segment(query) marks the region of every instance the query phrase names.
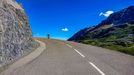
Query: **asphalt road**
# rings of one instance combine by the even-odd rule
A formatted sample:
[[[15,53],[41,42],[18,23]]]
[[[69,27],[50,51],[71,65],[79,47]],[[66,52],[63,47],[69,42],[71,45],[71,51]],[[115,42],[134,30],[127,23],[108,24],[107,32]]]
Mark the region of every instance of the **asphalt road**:
[[[57,40],[53,40],[43,39],[45,40],[41,40],[46,43],[46,46],[47,48],[39,57],[25,65],[16,69],[8,75],[134,75],[134,57],[129,55],[127,55],[122,53],[109,50],[97,47],[71,42]]]

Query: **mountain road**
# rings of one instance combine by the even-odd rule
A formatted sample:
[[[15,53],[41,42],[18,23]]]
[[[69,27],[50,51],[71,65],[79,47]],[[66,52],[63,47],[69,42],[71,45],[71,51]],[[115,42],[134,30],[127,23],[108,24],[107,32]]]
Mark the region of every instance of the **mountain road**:
[[[50,39],[41,39],[39,40],[45,43],[46,43],[46,48],[42,54],[32,61],[27,64],[22,66],[18,68],[13,70],[13,71],[7,74],[11,75],[134,75],[134,57],[130,55],[125,54],[118,52],[102,48],[89,45],[82,44],[73,42],[65,41]]]

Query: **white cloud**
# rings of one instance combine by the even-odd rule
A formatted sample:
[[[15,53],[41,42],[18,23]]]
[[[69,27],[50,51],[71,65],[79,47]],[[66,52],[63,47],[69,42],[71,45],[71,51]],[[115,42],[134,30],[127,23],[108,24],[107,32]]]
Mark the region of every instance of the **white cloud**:
[[[108,11],[104,13],[102,11],[99,15],[99,16],[103,16],[107,17],[111,15],[111,14],[115,12],[113,11]]]
[[[65,32],[69,31],[68,28],[62,28],[64,29],[60,29]]]

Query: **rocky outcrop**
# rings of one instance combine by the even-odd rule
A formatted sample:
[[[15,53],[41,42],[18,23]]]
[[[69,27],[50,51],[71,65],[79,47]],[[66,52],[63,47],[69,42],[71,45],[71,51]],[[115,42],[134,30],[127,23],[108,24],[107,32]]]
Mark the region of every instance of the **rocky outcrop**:
[[[0,63],[5,63],[16,58],[17,57],[19,57],[23,55],[26,49],[27,50],[31,45],[32,47],[32,32],[30,28],[30,27],[26,13],[25,13],[23,8],[14,0],[0,0]]]

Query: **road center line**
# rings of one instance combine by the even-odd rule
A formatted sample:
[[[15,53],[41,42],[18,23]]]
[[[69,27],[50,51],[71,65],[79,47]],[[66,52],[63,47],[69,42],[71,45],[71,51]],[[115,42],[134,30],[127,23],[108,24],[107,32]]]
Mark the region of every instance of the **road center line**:
[[[72,46],[68,44],[66,44],[68,47],[72,48]]]
[[[105,75],[105,73],[100,70],[96,65],[91,62],[88,61],[90,65],[94,67],[101,75]],[[86,57],[80,52],[76,49],[74,49],[76,52],[84,58]],[[73,48],[71,45],[67,44],[66,44],[68,47]]]
[[[101,75],[105,75],[105,73],[100,70],[96,65],[91,62],[88,61],[90,65],[94,67]],[[74,49],[76,52],[84,58],[86,57],[80,52],[76,49]],[[67,44],[66,44],[68,47],[73,48],[71,45]]]
[[[96,65],[91,62],[88,63],[93,66],[101,75],[105,75],[106,74],[102,72]]]
[[[73,49],[84,58],[86,57],[76,49]]]

